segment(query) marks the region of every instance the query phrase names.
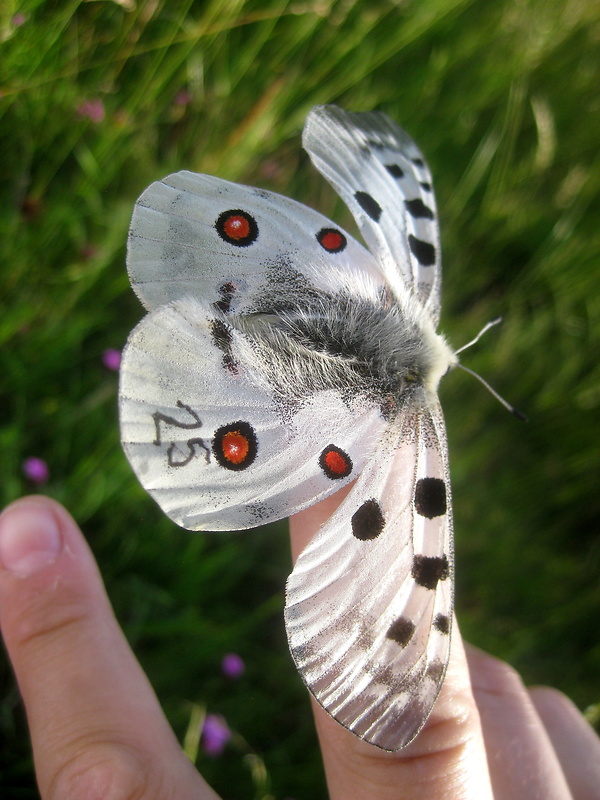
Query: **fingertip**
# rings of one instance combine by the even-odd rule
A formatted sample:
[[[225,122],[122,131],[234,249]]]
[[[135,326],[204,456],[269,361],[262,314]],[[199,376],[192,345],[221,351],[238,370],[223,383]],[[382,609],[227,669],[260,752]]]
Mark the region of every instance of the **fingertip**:
[[[35,574],[56,561],[62,551],[63,545],[62,525],[60,519],[56,513],[53,502],[41,497],[34,496],[20,499],[6,508],[0,516],[0,565],[6,570],[16,576],[24,578]]]
[[[40,634],[65,625],[65,620],[77,616],[88,616],[95,611],[105,610],[104,590],[94,559],[75,521],[63,506],[48,497],[34,495],[21,498],[8,506],[0,515],[0,626],[5,643],[14,666],[27,654],[33,640],[41,640]]]

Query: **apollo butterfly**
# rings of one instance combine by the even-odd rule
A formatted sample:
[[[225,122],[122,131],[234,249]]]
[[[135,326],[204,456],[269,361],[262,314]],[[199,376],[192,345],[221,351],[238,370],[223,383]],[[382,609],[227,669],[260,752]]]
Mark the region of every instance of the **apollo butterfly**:
[[[146,189],[135,206],[128,243],[128,269],[133,288],[149,312],[130,335],[121,366],[120,411],[123,448],[139,480],[172,520],[190,530],[233,530],[249,528],[296,513],[354,481],[349,494],[301,554],[287,583],[285,619],[291,652],[302,677],[319,703],[340,723],[361,738],[387,750],[398,750],[414,739],[426,721],[442,685],[449,655],[453,597],[452,525],[446,436],[436,389],[441,378],[458,360],[436,329],[440,311],[440,244],[431,176],[422,155],[407,134],[381,113],[347,113],[331,105],[310,111],[302,141],[315,166],[333,186],[352,212],[368,248],[319,213],[278,194],[188,172],[173,174]]]

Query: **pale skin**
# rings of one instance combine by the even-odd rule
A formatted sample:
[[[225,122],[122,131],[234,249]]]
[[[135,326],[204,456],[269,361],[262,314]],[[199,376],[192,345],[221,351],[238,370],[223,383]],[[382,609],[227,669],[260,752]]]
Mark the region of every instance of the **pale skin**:
[[[97,568],[85,540],[66,509],[45,497],[19,499],[0,515],[0,625],[26,708],[42,800],[217,800],[217,796],[185,756],[167,722],[154,693],[114,618]],[[423,731],[411,745],[394,755],[365,744],[339,726],[313,703],[331,800],[459,800],[598,800],[600,796],[600,740],[572,703],[562,694],[546,687],[526,689],[515,671],[504,663],[463,643],[455,626],[451,659],[443,690]],[[291,519],[292,550],[296,556],[339,501],[335,497]]]

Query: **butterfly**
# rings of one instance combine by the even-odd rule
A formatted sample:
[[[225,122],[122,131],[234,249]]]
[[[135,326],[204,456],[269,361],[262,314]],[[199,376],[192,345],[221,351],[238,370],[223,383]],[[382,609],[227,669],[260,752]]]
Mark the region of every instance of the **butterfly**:
[[[294,514],[352,483],[349,493],[299,557],[286,585],[285,623],[291,652],[304,683],[327,712],[355,735],[383,749],[395,751],[410,743],[422,728],[442,687],[449,655],[453,599],[452,525],[447,442],[437,389],[440,378],[457,363],[457,356],[436,330],[440,312],[440,245],[431,175],[421,152],[406,133],[382,113],[349,113],[331,105],[312,108],[303,131],[303,145],[314,164],[348,206],[368,247],[316,211],[278,194],[183,170],[147,187],[136,204],[129,233],[127,263],[132,286],[148,312],[131,334],[123,354],[120,381],[120,419],[123,448],[140,482],[170,518],[185,529],[210,531],[247,529]]]

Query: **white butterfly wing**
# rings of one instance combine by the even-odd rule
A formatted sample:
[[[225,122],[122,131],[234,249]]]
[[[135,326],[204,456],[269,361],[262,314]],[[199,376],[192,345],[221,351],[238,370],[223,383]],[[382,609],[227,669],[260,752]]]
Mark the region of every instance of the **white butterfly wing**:
[[[395,438],[386,435],[343,503],[300,555],[287,585],[286,624],[291,652],[305,682],[318,701],[337,721],[365,740],[387,750],[397,750],[409,743],[423,726],[442,685],[449,654],[450,627],[452,616],[452,528],[446,438],[441,411],[437,403],[432,409],[407,407],[401,417]]]
[[[121,433],[124,450],[140,482],[172,520],[182,527],[195,530],[234,530],[247,528],[285,517],[331,494],[356,477],[387,424],[381,418],[378,408],[359,401],[350,404],[335,390],[322,391],[304,399],[292,413],[284,413],[274,402],[273,394],[256,362],[251,359],[252,346],[238,330],[225,331],[224,314],[206,304],[189,298],[148,313],[131,334],[122,358],[120,392]]]
[[[219,302],[223,311],[254,311],[257,300],[263,305],[273,290],[285,285],[293,292],[294,285],[334,291],[339,287],[340,276],[370,276],[377,285],[384,283],[381,269],[371,254],[352,237],[322,215],[303,205],[276,193],[232,183],[210,176],[181,171],[150,185],[136,202],[129,233],[127,261],[131,283],[143,304],[150,309],[187,296],[200,297],[209,302]]]
[[[409,136],[383,113],[348,113],[334,106],[316,106],[308,115],[303,134],[303,144],[315,165],[333,186],[351,211],[371,252],[377,256],[390,287],[398,299],[406,296],[406,289],[426,307],[436,325],[439,319],[441,279],[440,268],[440,246],[436,206],[433,192],[431,175],[421,152]]]
[[[121,366],[120,410],[123,447],[141,483],[175,523],[193,530],[241,530],[293,514],[357,480],[348,496],[300,556],[287,584],[286,623],[291,651],[306,684],[331,715],[361,738],[394,751],[411,742],[425,722],[441,687],[448,659],[452,605],[452,528],[446,439],[438,401],[406,394],[400,415],[389,423],[390,406],[359,388],[312,376],[310,363],[297,368],[293,346],[287,372],[277,360],[276,336],[270,336],[271,359],[252,341],[251,325],[276,325],[300,303],[307,311],[294,335],[298,338],[321,302],[343,296],[390,304],[390,290],[409,319],[427,315],[435,325],[439,317],[440,289],[439,235],[430,173],[413,140],[383,114],[348,114],[330,105],[312,110],[302,138],[312,160],[349,206],[371,251],[317,212],[280,195],[189,172],[180,172],[152,185],[140,196],[133,214],[128,247],[128,268],[133,288],[150,312],[130,335]],[[306,339],[313,342],[315,363],[319,361],[323,333],[317,326]],[[347,327],[354,343],[357,327],[348,316]],[[342,302],[335,312],[345,320]]]

